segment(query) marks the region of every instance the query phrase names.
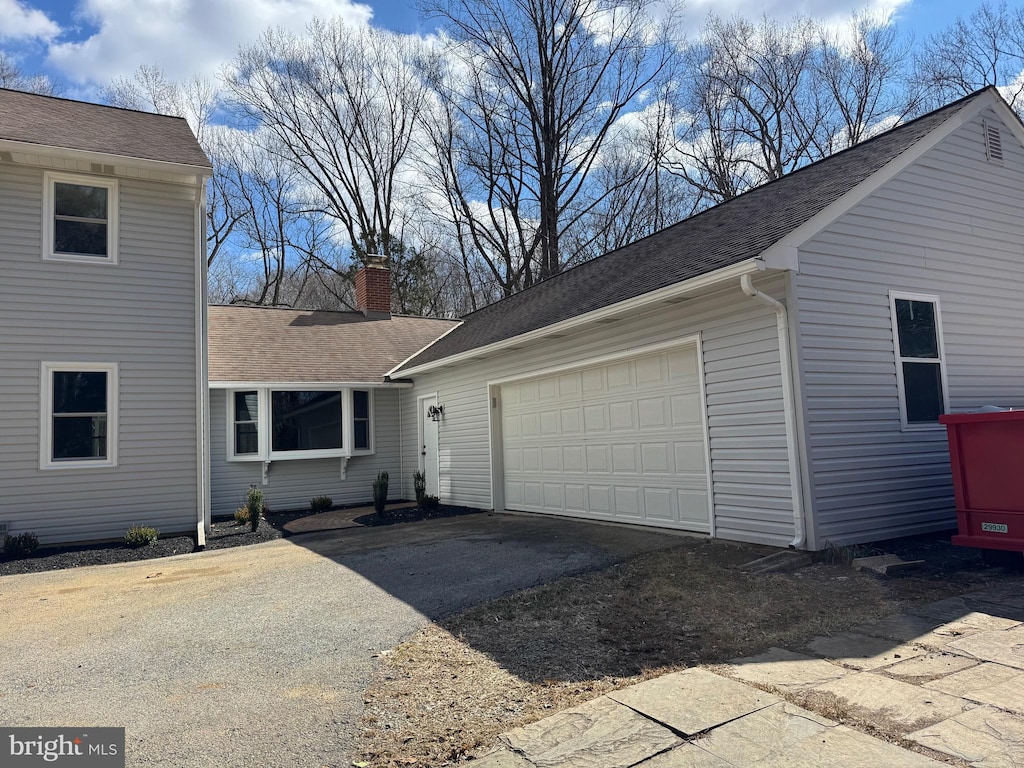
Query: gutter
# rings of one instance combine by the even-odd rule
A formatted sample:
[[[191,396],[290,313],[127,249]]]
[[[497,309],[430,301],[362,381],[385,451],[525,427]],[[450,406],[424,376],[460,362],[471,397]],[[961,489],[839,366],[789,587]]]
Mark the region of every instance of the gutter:
[[[399,373],[403,377],[411,377],[432,370],[498,352],[504,349],[536,341],[555,334],[561,334],[603,319],[640,309],[659,302],[674,303],[672,301],[732,280],[736,277],[765,270],[766,264],[761,258],[752,258],[652,291],[508,338],[424,363],[403,368],[423,351],[418,352],[388,372],[387,378]],[[460,323],[423,349],[428,349],[462,325]]]
[[[795,535],[788,547],[798,549],[804,548],[806,538],[802,487],[800,479],[797,439],[796,408],[793,380],[792,360],[790,349],[788,312],[784,304],[753,287],[751,276],[748,272],[740,276],[740,287],[745,295],[770,307],[776,315],[782,384],[785,426]]]
[[[197,516],[196,540],[198,549],[205,548],[210,519],[209,513],[211,496],[209,441],[209,401],[207,339],[207,247],[205,234],[206,230],[206,177],[200,177],[196,185],[195,208],[195,280],[196,302],[195,308],[196,344],[197,413],[196,423],[197,453]]]

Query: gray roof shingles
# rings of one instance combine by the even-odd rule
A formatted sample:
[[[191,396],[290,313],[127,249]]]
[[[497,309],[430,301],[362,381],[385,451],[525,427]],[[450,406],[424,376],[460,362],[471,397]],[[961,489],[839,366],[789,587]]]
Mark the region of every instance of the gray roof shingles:
[[[185,165],[208,169],[212,166],[184,119],[5,89],[0,89],[0,138],[25,143]]]
[[[985,92],[981,91],[754,189],[631,244],[563,272],[524,291],[465,316],[463,325],[406,363],[402,371],[495,343],[753,258],[879,170]]]
[[[352,382],[381,383],[386,373],[396,365],[452,328],[458,321],[393,315],[390,319],[368,319],[358,312],[336,312],[262,307],[213,305],[208,308],[209,381],[302,383],[329,382]]]

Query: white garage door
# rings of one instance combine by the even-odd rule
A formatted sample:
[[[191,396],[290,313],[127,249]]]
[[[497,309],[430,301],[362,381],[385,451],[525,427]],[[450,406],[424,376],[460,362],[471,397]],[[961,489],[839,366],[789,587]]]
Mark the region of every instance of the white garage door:
[[[505,506],[509,510],[542,512],[710,532],[705,441],[696,346],[689,346],[664,352],[505,385],[501,389]]]

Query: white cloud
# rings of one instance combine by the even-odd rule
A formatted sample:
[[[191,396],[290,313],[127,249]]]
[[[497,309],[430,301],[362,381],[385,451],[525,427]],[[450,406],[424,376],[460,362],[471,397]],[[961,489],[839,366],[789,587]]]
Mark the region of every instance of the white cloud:
[[[19,0],[0,0],[0,40],[8,41],[23,40],[40,40],[49,41],[56,37],[61,31],[59,25],[49,18],[43,11],[23,5]]]
[[[184,79],[194,74],[212,75],[235,54],[239,46],[252,43],[268,27],[279,27],[299,33],[313,17],[328,18],[338,16],[353,24],[368,23],[373,9],[352,0],[177,0],[84,0],[79,11],[82,19],[98,30],[86,39],[52,45],[49,52],[49,62],[69,79],[79,84],[106,84],[114,77],[131,75],[141,64],[156,64],[172,79]],[[0,8],[7,3],[15,0],[0,0]]]
[[[861,11],[888,22],[899,10],[905,10],[913,0],[814,0],[717,0],[689,0],[686,5],[686,26],[691,33],[698,28],[710,12],[726,19],[739,15],[754,22],[764,16],[780,21],[787,21],[798,15],[813,17],[829,25],[838,27],[845,25],[853,12]]]

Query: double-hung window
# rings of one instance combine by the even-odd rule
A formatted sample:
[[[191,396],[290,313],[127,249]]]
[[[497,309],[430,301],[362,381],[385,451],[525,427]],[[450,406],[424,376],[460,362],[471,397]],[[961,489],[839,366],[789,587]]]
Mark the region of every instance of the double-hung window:
[[[903,428],[911,428],[937,425],[939,415],[945,413],[948,405],[939,301],[937,296],[891,292],[890,297],[901,420]]]
[[[116,450],[118,369],[116,364],[72,363],[44,363],[42,367],[41,398],[41,465],[42,469],[115,466],[117,462]]]
[[[373,452],[372,405],[372,391],[343,388],[319,390],[282,388],[256,388],[228,392],[228,457],[238,461],[255,460],[269,461],[310,458],[348,457],[354,454],[364,454]]]
[[[49,172],[45,173],[43,259],[95,263],[117,263],[117,233],[118,183],[116,179]]]

